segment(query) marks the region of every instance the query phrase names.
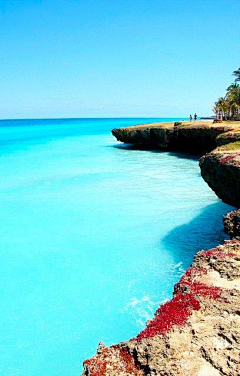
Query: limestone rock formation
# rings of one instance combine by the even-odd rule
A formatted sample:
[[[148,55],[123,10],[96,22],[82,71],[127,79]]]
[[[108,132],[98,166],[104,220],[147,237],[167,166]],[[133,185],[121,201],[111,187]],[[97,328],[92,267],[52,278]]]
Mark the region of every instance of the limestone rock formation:
[[[240,131],[233,130],[225,133],[220,134],[216,139],[216,142],[218,146],[226,145],[226,144],[234,142],[240,141]]]
[[[240,147],[236,148],[237,143],[233,143],[216,149],[212,152],[205,155],[200,159],[201,174],[204,179],[217,195],[220,198],[225,202],[236,207],[240,207]]]
[[[239,209],[235,211],[232,211],[225,216],[224,217],[223,221],[224,225],[224,229],[227,234],[232,238],[236,238],[240,239],[240,209]]]
[[[182,126],[173,126],[173,124],[167,125],[150,125],[129,127],[125,128],[113,129],[112,133],[116,138],[119,141],[132,144],[139,146],[149,147],[164,150],[179,150],[199,152],[204,152],[212,150],[217,146],[217,137],[228,130],[228,126],[215,126],[207,124],[201,124],[201,126],[195,125],[185,125],[184,122]]]
[[[136,337],[127,342],[103,349],[94,357],[84,362],[84,370],[83,375],[87,376],[150,376],[154,375],[175,376],[213,376],[217,375],[240,376],[240,268],[240,240],[231,240],[211,250],[199,252],[195,257],[194,262],[175,286],[173,299],[169,302],[163,304],[157,311],[153,319],[148,323],[146,328]]]

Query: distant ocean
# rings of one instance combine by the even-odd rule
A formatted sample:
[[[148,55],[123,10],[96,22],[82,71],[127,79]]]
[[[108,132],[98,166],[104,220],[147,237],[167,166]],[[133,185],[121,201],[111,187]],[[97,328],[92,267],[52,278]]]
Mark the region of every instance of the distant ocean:
[[[85,119],[0,121],[0,267],[1,313],[0,336],[0,376],[79,376],[82,368],[81,362],[95,353],[99,340],[108,345],[134,337],[145,325],[146,320],[151,318],[159,303],[171,297],[174,284],[189,265],[198,250],[211,247],[223,240],[222,217],[229,210],[229,206],[222,203],[201,178],[197,156],[170,152],[135,150],[117,142],[110,133],[112,128],[148,122],[179,120],[167,118],[161,119]]]

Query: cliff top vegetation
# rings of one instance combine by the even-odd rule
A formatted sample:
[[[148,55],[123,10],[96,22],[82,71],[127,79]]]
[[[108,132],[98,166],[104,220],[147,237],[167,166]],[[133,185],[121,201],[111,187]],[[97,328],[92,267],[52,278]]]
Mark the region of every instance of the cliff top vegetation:
[[[229,143],[225,145],[223,145],[215,149],[216,152],[222,151],[220,152],[229,151],[240,151],[240,141],[236,141],[236,142]]]

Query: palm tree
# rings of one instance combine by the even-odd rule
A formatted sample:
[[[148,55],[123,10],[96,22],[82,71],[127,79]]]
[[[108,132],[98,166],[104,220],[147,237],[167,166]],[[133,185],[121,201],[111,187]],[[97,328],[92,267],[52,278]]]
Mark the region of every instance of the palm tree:
[[[234,117],[238,115],[240,106],[240,85],[236,83],[232,83],[227,89],[226,99],[228,100],[232,117]]]
[[[220,97],[216,103],[215,101],[214,111],[216,114],[218,118],[222,118],[223,120],[227,120],[229,116],[229,104],[227,100],[225,98],[221,97],[221,99]]]
[[[235,75],[236,77],[235,82],[233,83],[227,88],[225,97],[220,97],[216,103],[215,101],[215,105],[213,109],[216,114],[218,118],[223,118],[221,119],[226,120],[240,118],[240,85],[236,82],[240,81],[240,68],[233,72],[234,77]]]
[[[239,68],[233,72],[233,75],[236,76],[235,82],[236,82],[240,81],[240,68]]]

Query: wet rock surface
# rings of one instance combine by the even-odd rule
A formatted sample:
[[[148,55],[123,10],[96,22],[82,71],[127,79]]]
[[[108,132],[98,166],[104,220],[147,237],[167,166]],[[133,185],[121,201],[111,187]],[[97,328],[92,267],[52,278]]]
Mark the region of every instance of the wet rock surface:
[[[160,306],[152,320],[148,323],[146,328],[135,338],[127,342],[106,348],[101,346],[96,356],[84,362],[84,370],[83,375],[96,376],[129,375],[158,375],[173,376],[177,375],[184,376],[188,375],[205,376],[223,375],[236,376],[240,374],[240,277],[239,273],[240,253],[240,241],[235,239],[208,251],[202,251],[197,254],[191,266],[176,285],[174,291],[174,295],[172,300]]]

